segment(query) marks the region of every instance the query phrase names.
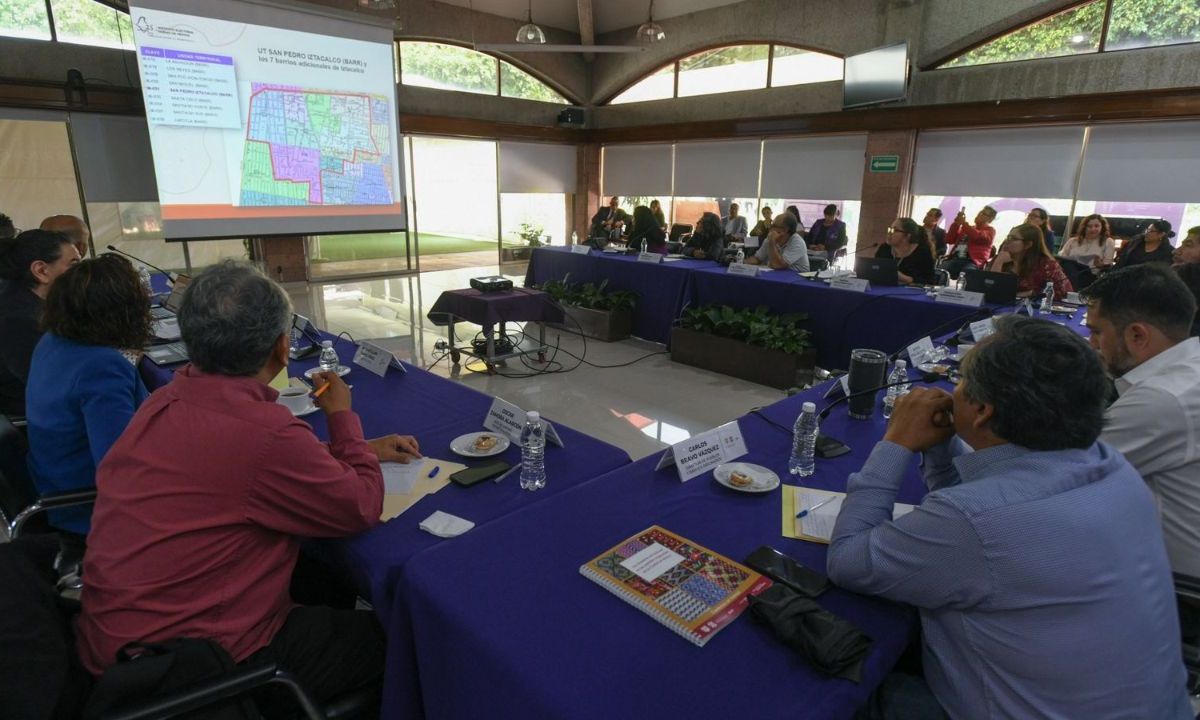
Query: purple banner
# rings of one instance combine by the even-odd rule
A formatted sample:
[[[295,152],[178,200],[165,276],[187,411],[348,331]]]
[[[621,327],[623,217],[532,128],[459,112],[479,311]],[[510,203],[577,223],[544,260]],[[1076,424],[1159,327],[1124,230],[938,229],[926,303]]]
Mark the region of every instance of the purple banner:
[[[147,47],[143,46],[140,51],[143,56],[163,57],[165,52],[162,48]]]

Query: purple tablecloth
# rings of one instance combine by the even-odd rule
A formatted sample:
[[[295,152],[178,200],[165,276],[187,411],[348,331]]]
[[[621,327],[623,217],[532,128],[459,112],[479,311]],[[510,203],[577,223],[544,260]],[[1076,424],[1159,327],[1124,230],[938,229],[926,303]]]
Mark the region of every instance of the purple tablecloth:
[[[702,648],[695,647],[578,574],[580,566],[615,543],[655,523],[739,561],[760,545],[768,544],[823,572],[827,546],[781,537],[781,492],[742,494],[720,486],[707,474],[681,484],[673,468],[656,472],[653,455],[425,553],[408,563],[401,601],[412,618],[413,637],[390,635],[388,642],[412,649],[419,663],[408,674],[389,673],[385,681],[393,695],[420,697],[425,717],[446,720],[504,716],[604,719],[668,717],[705,718],[848,718],[897,661],[916,628],[912,611],[888,602],[831,588],[820,601],[827,609],[855,623],[875,640],[862,684],[821,676],[745,614]],[[853,452],[835,460],[818,460],[817,471],[804,485],[844,491],[847,474],[859,468],[884,430],[883,420],[851,421],[841,407],[826,420],[824,430],[850,444]],[[789,484],[795,483],[785,471],[791,434],[752,414],[738,420],[751,452],[743,460],[770,466]],[[774,404],[764,414],[789,428],[804,400],[820,400],[825,386]],[[915,462],[898,499],[917,503],[924,493]],[[384,718],[413,717],[385,704]]]
[[[538,290],[518,288],[509,291],[485,293],[472,288],[442,292],[426,316],[435,324],[443,326],[455,322],[468,322],[487,327],[503,322],[528,321],[561,322],[565,319],[562,309],[545,293]]]
[[[419,522],[438,509],[476,522],[474,533],[500,517],[549,499],[592,478],[629,463],[627,452],[555,422],[565,447],[549,446],[546,451],[547,488],[535,493],[520,490],[515,474],[500,484],[485,482],[466,489],[452,484],[418,502],[403,515],[350,539],[317,543],[312,549],[320,556],[334,559],[354,580],[360,592],[373,603],[388,636],[406,638],[411,636],[411,622],[404,603],[397,592],[405,586],[404,566],[421,553],[448,542],[418,529]],[[354,405],[368,438],[394,432],[416,436],[425,455],[476,465],[484,461],[458,459],[449,449],[450,441],[459,435],[484,429],[482,424],[492,397],[407,364],[406,376],[392,368],[384,379],[356,367],[346,379],[354,386]],[[407,675],[415,664],[410,643],[389,642],[388,675]],[[142,359],[142,375],[151,391],[170,381],[173,372]],[[385,704],[400,710],[413,699],[397,694],[390,686],[385,689]],[[305,417],[320,438],[327,439],[327,426],[321,412]],[[315,360],[293,361],[290,371],[293,376],[315,365]],[[512,464],[520,460],[520,450],[514,445],[498,457]],[[352,345],[343,341],[336,345],[345,363],[351,357]]]
[[[956,319],[966,320],[976,309],[936,302],[920,288],[900,287],[879,287],[863,293],[832,289],[823,282],[805,279],[790,271],[769,271],[752,278],[727,274],[725,268],[704,268],[692,273],[688,299],[695,305],[720,304],[743,308],[765,305],[776,313],[804,312],[810,316],[806,326],[812,333],[819,367],[847,369],[850,349],[870,348],[892,353],[936,330],[943,332],[954,329]]]
[[[542,284],[548,281],[561,281],[569,272],[571,283],[599,283],[608,280],[608,289],[635,292],[638,297],[633,320],[633,336],[664,344],[668,342],[671,327],[683,305],[690,271],[703,267],[714,267],[714,262],[701,260],[675,259],[658,264],[638,263],[636,255],[605,254],[594,250],[588,255],[576,254],[565,248],[539,248],[534,250],[527,270],[526,285]]]

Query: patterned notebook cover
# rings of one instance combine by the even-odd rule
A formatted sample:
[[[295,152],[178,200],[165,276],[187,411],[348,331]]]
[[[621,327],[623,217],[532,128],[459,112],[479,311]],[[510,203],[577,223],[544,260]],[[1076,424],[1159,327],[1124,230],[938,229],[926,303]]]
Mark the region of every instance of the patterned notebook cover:
[[[612,548],[579,569],[582,574],[641,610],[698,646],[703,646],[710,638],[744,611],[750,595],[756,595],[771,586],[771,580],[744,566],[657,526],[653,526]]]

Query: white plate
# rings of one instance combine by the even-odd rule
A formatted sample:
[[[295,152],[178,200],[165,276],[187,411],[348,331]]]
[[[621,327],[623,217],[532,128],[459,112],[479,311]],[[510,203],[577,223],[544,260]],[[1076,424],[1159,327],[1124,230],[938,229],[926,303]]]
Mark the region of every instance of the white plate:
[[[488,457],[502,453],[510,446],[509,438],[494,432],[476,432],[466,434],[455,438],[450,445],[451,450],[457,454],[468,457]],[[477,439],[484,436],[494,437],[498,442],[489,450],[477,450],[474,445]]]
[[[308,407],[299,411],[289,409],[295,417],[303,417],[319,410],[318,406],[310,402]],[[277,404],[283,405],[287,407],[284,403],[280,402]]]
[[[720,465],[713,472],[714,479],[719,483],[734,490],[742,492],[757,493],[769,492],[780,486],[780,480],[777,474],[771,470],[762,466],[748,463],[734,462]],[[750,477],[752,481],[750,485],[745,487],[739,487],[730,483],[730,474],[735,471]]]
[[[343,365],[339,365],[337,371],[338,377],[343,377],[349,374],[351,370],[350,366]],[[320,367],[318,366],[305,371],[304,374],[306,378],[312,379],[316,373],[320,372]]]

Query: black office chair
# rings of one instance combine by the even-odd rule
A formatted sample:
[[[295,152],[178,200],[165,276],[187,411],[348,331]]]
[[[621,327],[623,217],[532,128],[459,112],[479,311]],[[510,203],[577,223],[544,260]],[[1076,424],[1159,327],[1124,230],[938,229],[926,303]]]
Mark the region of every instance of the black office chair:
[[[6,537],[11,520],[23,509],[31,504],[37,496],[28,474],[25,462],[27,447],[25,436],[23,432],[23,420],[14,422],[4,415],[0,415],[0,522],[3,526],[0,532]]]
[[[1200,578],[1173,572],[1177,602],[1179,604],[1183,637],[1182,647],[1185,666],[1188,672],[1188,692],[1194,697],[1200,696]]]
[[[949,272],[940,268],[935,269],[935,284],[944,287],[949,285],[950,281]]]
[[[814,255],[809,255],[809,271],[820,271],[828,269],[830,266],[829,260],[825,257]]]
[[[677,242],[681,242],[684,235],[690,234],[693,230],[693,225],[676,223],[671,225],[668,237],[668,242],[672,243]]]

